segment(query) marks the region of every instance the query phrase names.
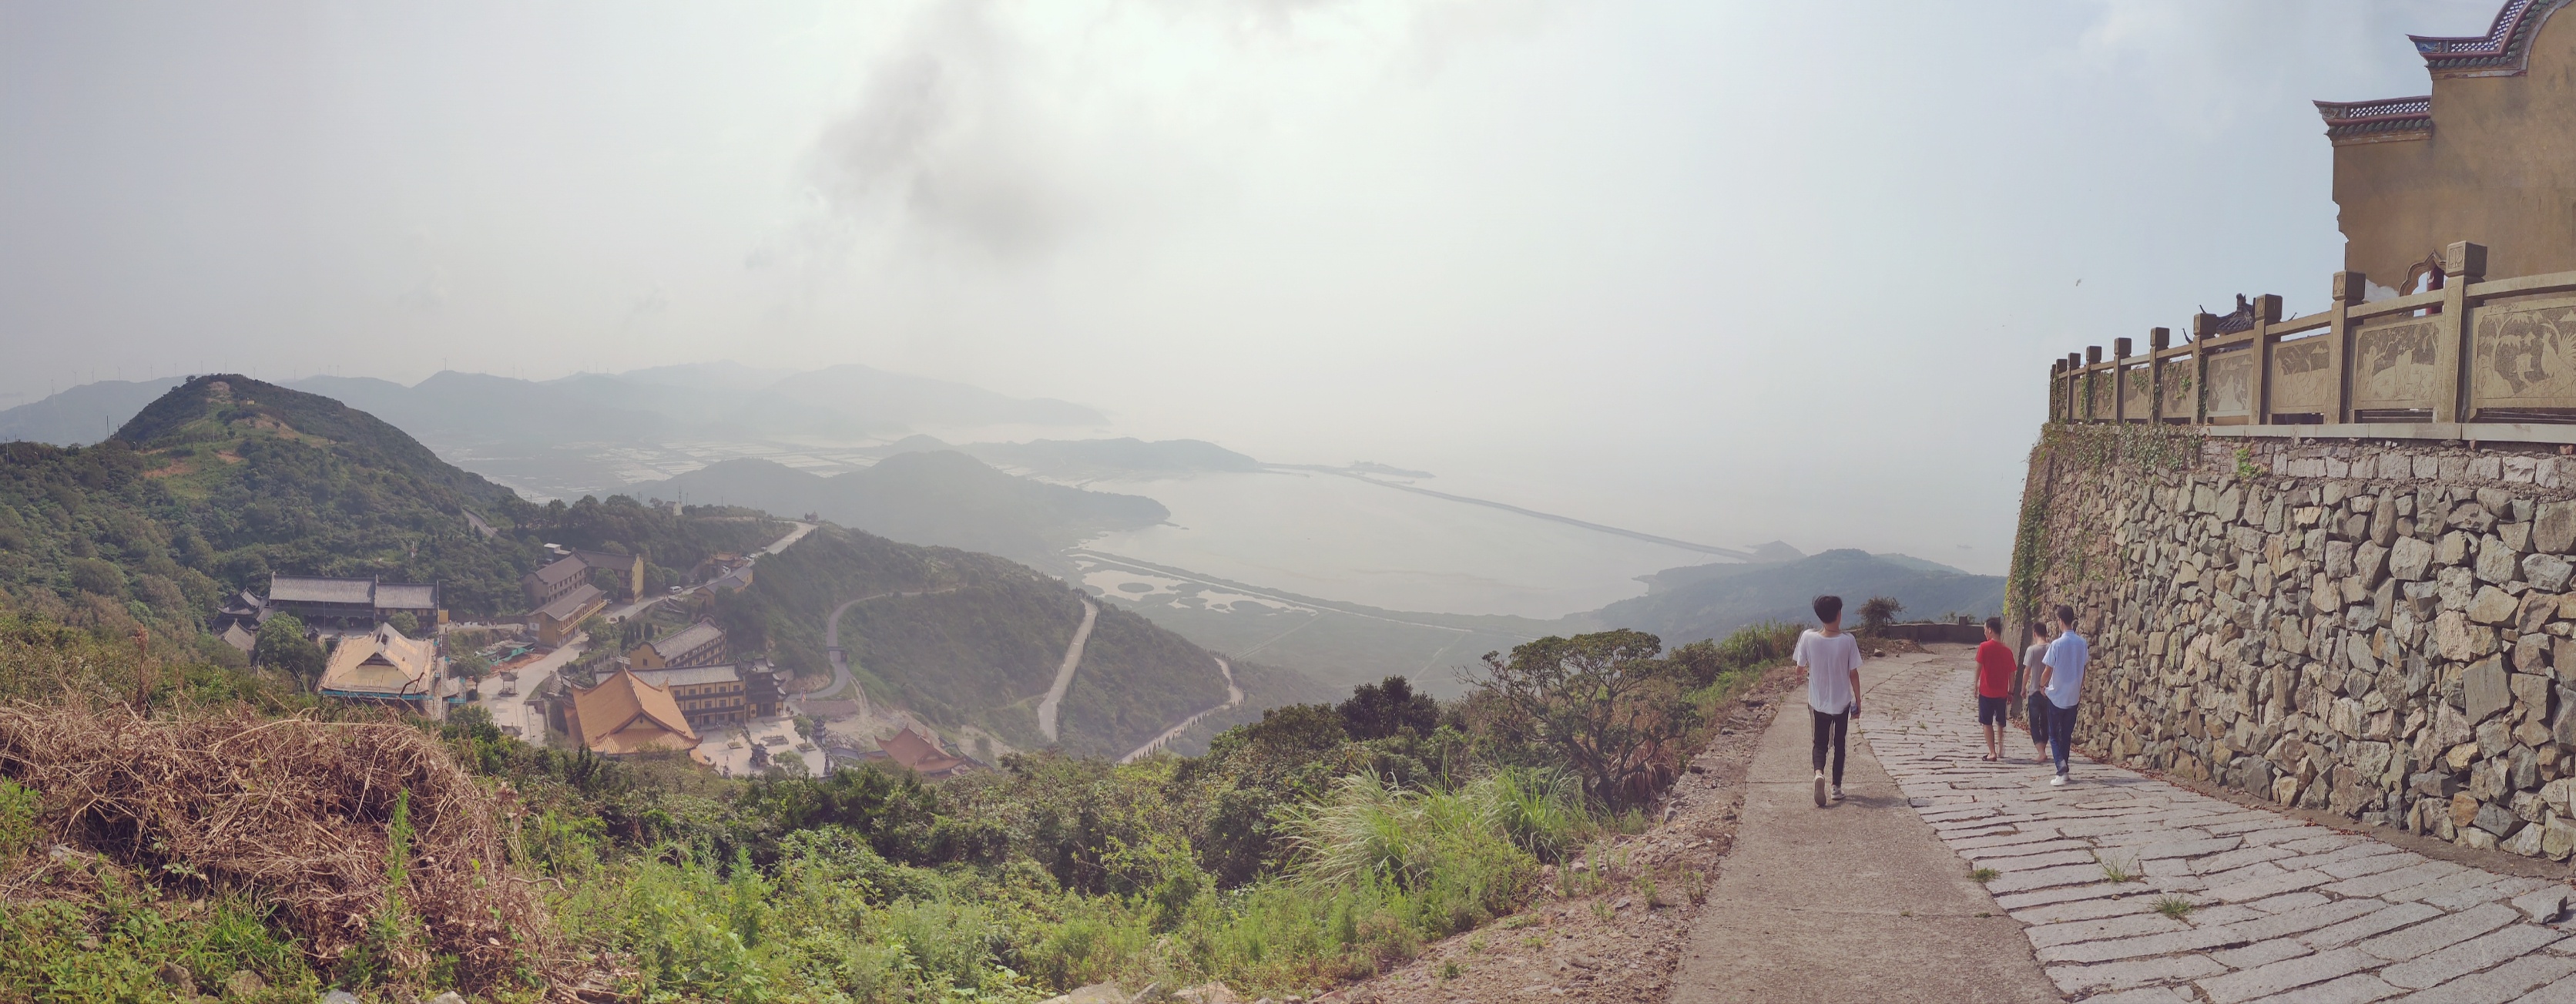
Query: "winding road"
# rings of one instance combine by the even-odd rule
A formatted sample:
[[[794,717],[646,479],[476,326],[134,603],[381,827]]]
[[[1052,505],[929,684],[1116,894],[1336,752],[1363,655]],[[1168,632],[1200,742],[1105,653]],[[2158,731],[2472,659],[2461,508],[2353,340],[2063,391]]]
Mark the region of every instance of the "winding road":
[[[1038,715],[1041,731],[1051,743],[1059,738],[1058,720],[1060,703],[1067,691],[1082,657],[1087,640],[1095,625],[1100,608],[1090,598],[1084,597],[1082,601],[1085,610],[1083,618],[1069,645],[1048,692],[1039,705]]]
[[[1211,714],[1238,706],[1243,702],[1244,695],[1232,676],[1230,664],[1222,655],[1214,658],[1227,683],[1228,699],[1225,703],[1201,711],[1184,720],[1130,753],[1120,758],[1119,763],[1130,763],[1160,750],[1180,734]]]
[[[834,671],[834,680],[824,688],[801,696],[808,699],[831,699],[846,689],[853,690],[862,716],[870,710],[863,689],[854,687],[855,680],[847,665],[846,654],[838,638],[838,622],[843,613],[855,605],[872,600],[896,596],[905,597],[955,592],[959,587],[952,586],[933,590],[881,592],[847,601],[831,611],[826,620],[826,651]]]

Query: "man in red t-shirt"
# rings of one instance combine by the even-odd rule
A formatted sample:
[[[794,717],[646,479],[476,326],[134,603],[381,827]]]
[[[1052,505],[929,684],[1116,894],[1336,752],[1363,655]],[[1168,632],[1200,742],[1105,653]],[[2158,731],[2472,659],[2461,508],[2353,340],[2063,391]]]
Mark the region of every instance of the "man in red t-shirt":
[[[2001,736],[2007,727],[2009,687],[2018,663],[2011,649],[1999,640],[2004,626],[1999,617],[1990,617],[1984,622],[1985,638],[1976,651],[1978,715],[1989,749],[1983,760],[2001,761]]]

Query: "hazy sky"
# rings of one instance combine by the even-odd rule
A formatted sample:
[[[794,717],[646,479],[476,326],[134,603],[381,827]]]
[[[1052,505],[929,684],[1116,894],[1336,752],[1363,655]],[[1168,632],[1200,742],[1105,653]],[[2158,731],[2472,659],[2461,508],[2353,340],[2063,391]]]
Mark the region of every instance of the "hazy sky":
[[[1372,460],[1428,469],[1514,501],[1691,539],[1898,550],[1999,571],[2050,357],[2267,291],[2316,310],[2340,258],[2322,126],[2307,101],[2423,94],[2426,75],[2403,35],[2482,33],[2499,0],[2078,0],[2018,3],[1054,0],[1047,2],[82,4],[0,1],[0,394],[41,396],[50,382],[219,369],[418,378],[445,366],[535,377],[722,358],[796,367],[858,362],[1101,406],[1137,435],[1202,437],[1279,462]]]

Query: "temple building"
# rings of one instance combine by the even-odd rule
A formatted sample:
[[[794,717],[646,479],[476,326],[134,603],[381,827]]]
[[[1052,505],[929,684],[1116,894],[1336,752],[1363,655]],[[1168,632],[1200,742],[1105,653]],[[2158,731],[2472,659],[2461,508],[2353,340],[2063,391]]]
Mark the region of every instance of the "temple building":
[[[769,684],[769,674],[745,664],[727,663],[634,670],[633,674],[643,682],[669,689],[690,726],[702,732],[743,724],[752,718],[776,715],[778,706],[776,685],[755,687],[754,682]]]
[[[2469,241],[2486,246],[2485,276],[2508,277],[2576,270],[2576,124],[2576,14],[2558,19],[2576,0],[2507,0],[2484,35],[2465,37],[2411,37],[2429,72],[2429,94],[2360,102],[2316,102],[2334,148],[2333,192],[2346,245],[2345,270],[2366,275],[2372,300],[2423,291],[2440,282],[2440,253],[2452,242]]]
[[[395,613],[410,613],[424,631],[444,622],[446,613],[440,608],[438,583],[389,583],[376,578],[343,578],[273,574],[269,593],[256,610],[237,610],[229,605],[220,616],[237,623],[247,621],[255,632],[256,624],[277,613],[290,613],[314,628],[373,628]]]
[[[439,661],[434,640],[407,638],[390,625],[380,625],[367,634],[345,637],[332,649],[317,688],[322,696],[339,700],[404,707],[414,711],[429,711],[433,699]]]
[[[725,634],[712,620],[702,619],[665,638],[637,645],[626,654],[632,665],[637,670],[662,669],[678,666],[700,666],[714,664],[726,660]]]
[[[699,745],[699,736],[690,725],[669,688],[641,680],[632,672],[620,670],[591,688],[571,688],[566,726],[574,741],[597,754],[612,757],[659,751],[690,752]]]

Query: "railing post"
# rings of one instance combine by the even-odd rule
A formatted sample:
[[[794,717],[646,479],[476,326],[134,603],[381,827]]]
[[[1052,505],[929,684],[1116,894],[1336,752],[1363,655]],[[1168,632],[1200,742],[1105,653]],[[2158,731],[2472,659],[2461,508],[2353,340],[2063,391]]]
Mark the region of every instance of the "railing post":
[[[2170,333],[2168,328],[2156,327],[2150,329],[2148,363],[2149,414],[2148,419],[2151,424],[2162,425],[2164,420],[2164,375],[2165,365],[2162,355],[2169,347]]]
[[[2333,274],[2329,315],[2329,349],[2332,354],[2331,367],[2336,376],[2334,407],[2328,421],[2347,424],[2353,420],[2355,338],[2351,315],[2352,308],[2363,301],[2366,288],[2365,273],[2345,271]]]
[[[2114,423],[2125,423],[2129,417],[2126,411],[2127,360],[2131,353],[2132,339],[2118,336],[2113,342],[2112,391],[2112,415]]]
[[[2253,354],[2253,366],[2249,423],[2257,425],[2271,424],[2271,406],[2269,398],[2275,337],[2270,330],[2270,323],[2278,318],[2266,318],[2258,312],[2252,329],[2253,339],[2248,351]]]
[[[2065,359],[2052,360],[2048,378],[2049,384],[2049,420],[2052,424],[2065,422],[2064,403],[2064,381]]]
[[[2471,381],[2474,330],[2467,303],[2468,286],[2482,280],[2486,265],[2486,247],[2472,242],[2454,242],[2443,253],[2443,269],[2446,278],[2442,309],[2442,330],[2437,337],[2438,366],[2448,377],[2453,393],[2436,401],[2435,423],[2473,422],[2475,413]]]
[[[2081,352],[2070,352],[2068,358],[2068,404],[2070,421],[2081,423],[2086,417],[2086,405],[2083,392],[2085,378]]]
[[[2194,316],[2191,338],[2194,344],[2194,400],[2192,419],[2195,425],[2207,425],[2206,409],[2210,354],[2209,340],[2214,336],[2214,318],[2204,312]]]
[[[2086,366],[2084,373],[2084,389],[2085,417],[2089,420],[2096,420],[2100,418],[2096,391],[2099,383],[2099,366],[2103,357],[2103,348],[2097,345],[2087,347],[2085,354]]]

